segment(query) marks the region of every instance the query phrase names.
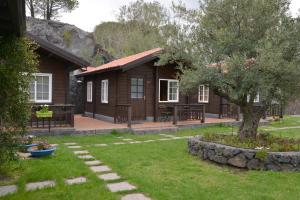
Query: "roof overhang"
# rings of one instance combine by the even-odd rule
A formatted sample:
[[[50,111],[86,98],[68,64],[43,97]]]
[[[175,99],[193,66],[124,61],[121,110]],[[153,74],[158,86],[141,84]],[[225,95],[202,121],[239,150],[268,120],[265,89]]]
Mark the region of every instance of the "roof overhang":
[[[90,63],[82,58],[79,57],[69,52],[54,45],[49,42],[38,37],[28,32],[25,34],[31,39],[38,44],[40,48],[44,49],[49,52],[72,63],[79,67],[76,68],[79,68],[86,67],[90,65]]]

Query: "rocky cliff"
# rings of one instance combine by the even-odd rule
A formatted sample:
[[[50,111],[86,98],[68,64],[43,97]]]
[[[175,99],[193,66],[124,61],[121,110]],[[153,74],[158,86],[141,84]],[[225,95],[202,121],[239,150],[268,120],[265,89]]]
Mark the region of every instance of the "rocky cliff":
[[[107,53],[104,49],[102,49],[101,45],[96,43],[92,33],[86,32],[76,27],[76,26],[64,23],[53,21],[38,19],[27,17],[27,31],[34,35],[35,35],[53,44],[74,54],[89,61],[93,65],[98,65],[103,62],[107,62],[113,60],[113,57]]]

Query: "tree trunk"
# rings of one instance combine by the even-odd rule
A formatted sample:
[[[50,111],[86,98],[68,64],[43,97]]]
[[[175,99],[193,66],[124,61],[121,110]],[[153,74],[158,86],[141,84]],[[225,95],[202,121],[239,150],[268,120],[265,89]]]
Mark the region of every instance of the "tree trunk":
[[[32,18],[36,17],[35,16],[35,12],[34,7],[33,0],[30,0],[30,13]]]
[[[265,110],[263,107],[259,106],[246,106],[248,107],[241,108],[241,110],[243,114],[243,118],[242,123],[239,129],[239,134],[240,140],[245,141],[243,140],[251,139],[255,140],[257,135],[257,130],[259,125],[260,119],[264,116]]]

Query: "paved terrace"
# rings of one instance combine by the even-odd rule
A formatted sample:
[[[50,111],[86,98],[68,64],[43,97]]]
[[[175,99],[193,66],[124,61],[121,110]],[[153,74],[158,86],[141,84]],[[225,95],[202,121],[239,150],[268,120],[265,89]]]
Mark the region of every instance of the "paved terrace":
[[[176,131],[181,128],[191,128],[205,126],[213,125],[222,123],[225,124],[229,124],[236,123],[236,120],[231,118],[225,118],[221,119],[215,118],[205,118],[205,123],[201,123],[200,121],[178,121],[178,125],[175,125],[171,122],[149,122],[133,123],[131,129],[128,128],[126,123],[122,124],[116,124],[109,122],[88,117],[85,117],[81,115],[74,115],[74,128],[51,127],[51,134],[57,135],[58,134],[89,134],[104,133],[108,133],[114,130],[121,132],[126,132],[131,131],[138,134],[154,133],[158,133],[162,131]],[[38,135],[41,134],[49,134],[47,125],[44,129],[31,129],[30,133]]]

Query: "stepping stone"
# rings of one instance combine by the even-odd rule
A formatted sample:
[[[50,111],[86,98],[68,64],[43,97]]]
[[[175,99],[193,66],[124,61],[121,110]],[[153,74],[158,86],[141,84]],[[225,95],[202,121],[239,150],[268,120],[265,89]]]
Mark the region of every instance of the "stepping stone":
[[[86,160],[93,159],[94,159],[94,157],[90,155],[79,155],[78,158]]]
[[[140,193],[136,193],[134,194],[129,194],[122,197],[121,200],[151,200],[151,198],[147,197],[144,195]]]
[[[59,145],[57,144],[49,144],[53,147],[57,147]]]
[[[132,144],[134,144],[143,143],[141,141],[135,141],[131,142],[128,143]]]
[[[94,172],[96,173],[101,172],[106,172],[111,171],[111,168],[107,166],[103,165],[104,166],[91,166],[90,169]]]
[[[93,166],[102,164],[102,162],[98,160],[93,160],[95,161],[86,161],[85,164],[89,166]]]
[[[68,146],[68,148],[73,149],[78,149],[82,147],[80,146]]]
[[[117,173],[107,173],[109,174],[104,174],[97,176],[101,179],[107,181],[113,180],[117,180],[121,178],[120,177]]]
[[[182,139],[182,137],[174,137],[171,139],[177,140],[178,139]]]
[[[20,158],[25,160],[30,159],[31,159],[31,153],[29,153],[17,152],[17,154]]]
[[[65,181],[67,185],[79,184],[84,183],[86,182],[86,178],[84,177],[77,177],[79,178],[67,179]]]
[[[126,191],[135,190],[136,188],[136,187],[127,182],[121,182],[119,183],[115,183],[107,184],[107,188],[112,192],[117,192]]]
[[[118,137],[115,138],[121,139],[125,137],[120,136]]]
[[[155,140],[147,140],[145,141],[144,142],[144,143],[155,142]]]
[[[69,146],[76,145],[78,143],[64,143],[64,145]]]
[[[0,186],[0,197],[5,196],[9,194],[13,194],[13,193],[17,192],[17,186],[15,185],[11,185],[7,186]]]
[[[157,140],[161,141],[168,141],[173,139],[171,138],[162,138]]]
[[[80,155],[89,154],[89,152],[85,150],[83,151],[74,151],[75,156],[76,155]]]
[[[115,145],[122,145],[127,143],[121,142],[117,143],[112,143]]]
[[[31,191],[35,190],[40,189],[51,187],[54,187],[55,186],[55,182],[53,181],[44,181],[40,182],[35,182],[26,184],[26,186],[25,190],[27,191]]]
[[[96,144],[93,146],[100,147],[105,147],[109,145],[105,144]]]
[[[132,141],[133,139],[128,138],[124,138],[123,141]]]

